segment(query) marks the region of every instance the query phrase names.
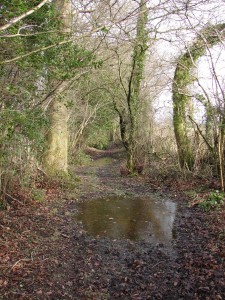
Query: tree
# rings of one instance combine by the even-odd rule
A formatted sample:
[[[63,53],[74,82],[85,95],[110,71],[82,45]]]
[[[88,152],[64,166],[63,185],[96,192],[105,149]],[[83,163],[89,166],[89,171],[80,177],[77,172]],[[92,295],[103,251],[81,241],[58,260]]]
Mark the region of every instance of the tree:
[[[121,136],[124,146],[127,152],[127,168],[129,173],[133,173],[137,171],[137,164],[136,141],[136,135],[138,131],[140,112],[140,95],[141,83],[144,71],[146,52],[148,48],[147,44],[148,40],[147,28],[148,16],[148,11],[147,6],[145,0],[141,0],[139,3],[139,12],[137,21],[136,36],[134,40],[133,52],[132,59],[131,69],[128,82],[128,86],[126,94],[126,107],[121,109],[115,102],[115,109],[119,115]]]
[[[211,47],[216,44],[220,42],[221,33],[224,31],[225,25],[223,24],[219,24],[214,26],[208,26],[200,32],[193,44],[188,48],[186,52],[179,57],[174,76],[172,89],[173,93],[173,118],[174,130],[177,144],[179,161],[181,168],[187,168],[192,170],[194,165],[194,156],[193,151],[190,140],[188,136],[188,125],[187,106],[189,101],[191,97],[188,88],[195,79],[191,72],[196,62],[206,51],[207,47]]]
[[[60,91],[59,88],[57,92],[54,96],[54,99],[52,99],[48,109],[48,113],[50,121],[50,126],[48,134],[48,147],[46,153],[45,153],[43,162],[45,171],[50,174],[64,173],[67,174],[68,172],[68,124],[67,126],[68,118],[68,110],[65,99],[63,93],[69,85],[69,81],[64,81],[61,86]],[[72,4],[70,0],[55,0],[56,10],[59,12],[61,20],[62,31],[68,34],[71,34],[72,22]]]
[[[41,87],[41,80],[43,72],[43,56],[40,52],[35,55],[31,55],[25,59],[21,57],[26,53],[31,51],[44,43],[48,42],[48,36],[44,33],[55,30],[56,24],[52,17],[52,5],[46,1],[42,1],[37,7],[37,1],[22,1],[14,0],[12,1],[5,1],[1,6],[1,15],[0,22],[1,26],[0,45],[0,84],[1,88],[0,115],[1,120],[0,131],[0,190],[3,196],[10,193],[15,185],[22,184],[28,186],[34,183],[37,173],[38,162],[40,162],[40,154],[44,147],[44,135],[48,122],[43,110],[39,104],[43,95]],[[13,61],[14,58],[20,58],[20,60]],[[17,17],[12,19],[12,15]]]

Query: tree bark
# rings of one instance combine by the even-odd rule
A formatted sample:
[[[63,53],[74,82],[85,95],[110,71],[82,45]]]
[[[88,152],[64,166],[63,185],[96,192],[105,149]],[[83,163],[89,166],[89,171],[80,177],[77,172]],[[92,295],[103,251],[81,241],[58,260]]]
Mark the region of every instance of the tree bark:
[[[64,89],[60,95],[60,93],[56,93],[55,98],[51,102],[48,109],[48,113],[50,121],[50,127],[47,139],[48,143],[48,147],[44,155],[43,164],[46,173],[50,175],[65,174],[65,176],[68,172],[68,110],[66,104],[66,94],[61,94],[67,92]],[[56,0],[55,3],[56,8],[60,14],[61,19],[62,23],[61,25],[63,31],[69,34],[71,33],[72,15],[72,5],[71,0]],[[67,80],[62,84],[67,87]]]
[[[147,46],[148,36],[147,32],[148,10],[146,4],[146,0],[140,0],[139,7],[139,14],[137,22],[136,39],[135,37],[133,52],[132,67],[130,76],[129,80],[127,97],[126,101],[127,105],[127,110],[121,111],[120,120],[121,134],[123,142],[127,151],[127,168],[130,174],[136,172],[137,164],[137,159],[136,146],[137,144],[135,140],[138,129],[139,120],[140,116],[140,96],[141,82],[143,75]]]
[[[221,41],[221,35],[225,28],[225,24],[219,24],[215,26],[209,26],[202,31],[198,36],[196,40],[188,50],[184,54],[179,57],[174,76],[172,89],[173,95],[173,122],[178,152],[179,164],[182,169],[187,168],[190,170],[192,170],[194,166],[194,155],[190,139],[188,136],[187,115],[187,110],[188,104],[191,99],[188,90],[188,86],[194,81],[194,77],[192,76],[191,72],[196,62],[205,52],[209,48],[215,45]]]

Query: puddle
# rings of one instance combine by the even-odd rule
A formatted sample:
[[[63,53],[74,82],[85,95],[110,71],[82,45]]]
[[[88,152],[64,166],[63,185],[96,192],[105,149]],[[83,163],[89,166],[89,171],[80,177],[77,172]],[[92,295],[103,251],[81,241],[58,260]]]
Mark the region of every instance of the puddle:
[[[144,240],[154,244],[162,243],[168,246],[173,238],[173,226],[176,210],[176,204],[169,200],[164,200],[152,198],[135,198],[116,196],[114,197],[97,199],[90,201],[79,203],[79,213],[77,217],[79,221],[82,221],[85,230],[94,237],[101,236],[109,237],[113,239],[128,239],[136,241],[139,240]]]

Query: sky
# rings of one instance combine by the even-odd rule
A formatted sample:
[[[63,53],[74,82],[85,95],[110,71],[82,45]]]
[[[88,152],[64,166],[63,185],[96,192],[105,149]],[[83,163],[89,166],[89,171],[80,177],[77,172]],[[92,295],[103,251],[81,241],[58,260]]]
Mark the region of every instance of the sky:
[[[177,58],[190,46],[199,30],[206,26],[220,22],[225,22],[225,1],[210,1],[210,4],[201,6],[191,12],[187,13],[184,11],[178,15],[173,15],[160,24],[159,31],[163,32],[158,35],[160,41],[158,43],[157,52],[162,59],[172,62],[173,63],[167,65],[167,69],[166,71],[170,80],[170,85],[161,91],[160,96],[155,100],[154,105],[157,120],[167,119],[169,115],[172,119],[172,95],[171,91],[172,87],[172,82],[175,70]],[[218,87],[224,87],[225,69],[225,53],[224,42],[221,42],[219,46],[215,46],[204,56],[199,59],[195,68],[193,68],[194,73],[199,79],[199,81],[211,99],[212,103],[217,104],[222,98],[221,91]],[[204,119],[204,110],[201,104],[195,102],[195,117],[197,121],[202,122]],[[191,93],[202,92],[202,91],[196,83],[194,86],[190,88]],[[180,29],[176,31],[172,29],[178,28]],[[214,79],[216,74],[218,81]],[[182,28],[188,28],[188,30]]]

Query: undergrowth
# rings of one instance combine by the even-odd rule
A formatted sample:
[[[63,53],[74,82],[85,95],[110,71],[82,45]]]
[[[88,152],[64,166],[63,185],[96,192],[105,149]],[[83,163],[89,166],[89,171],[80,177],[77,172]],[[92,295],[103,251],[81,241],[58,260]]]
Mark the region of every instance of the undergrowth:
[[[208,211],[214,209],[218,209],[222,206],[224,205],[224,193],[217,190],[213,191],[209,194],[209,195],[203,202],[199,203],[199,207],[203,209],[204,211]]]

